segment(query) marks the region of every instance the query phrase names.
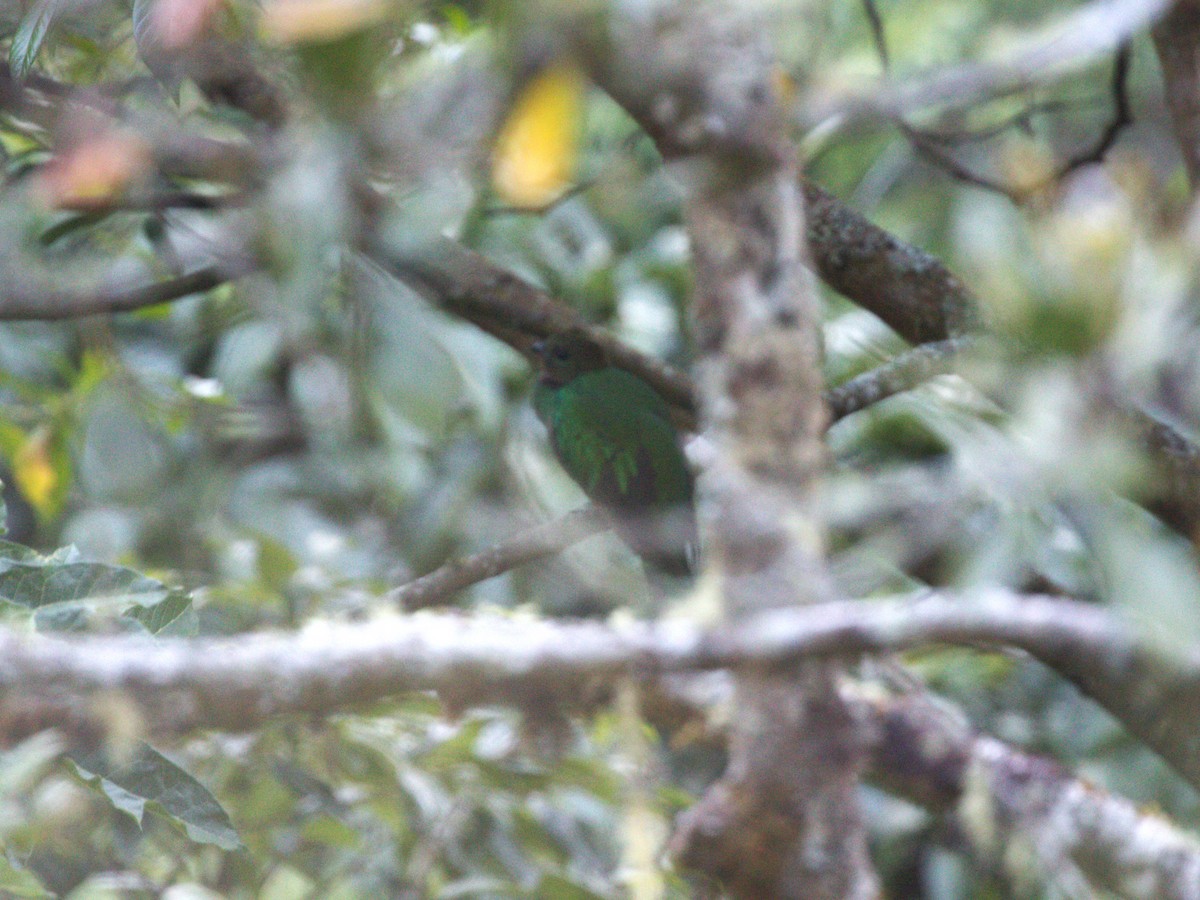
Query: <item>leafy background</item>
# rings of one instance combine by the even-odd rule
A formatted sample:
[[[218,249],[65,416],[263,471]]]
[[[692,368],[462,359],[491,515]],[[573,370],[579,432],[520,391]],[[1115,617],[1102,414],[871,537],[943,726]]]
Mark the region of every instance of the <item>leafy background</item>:
[[[690,276],[678,177],[614,103],[590,89],[579,112],[575,188],[545,210],[514,209],[490,187],[487,151],[495,112],[512,101],[480,87],[480,77],[514,79],[515,4],[394,5],[366,29],[342,33],[329,21],[291,45],[267,38],[253,4],[221,6],[221,27],[285,87],[297,113],[274,139],[278,159],[247,182],[180,175],[154,187],[240,202],[203,208],[61,210],[38,193],[49,164],[71,146],[73,126],[4,113],[0,120],[6,187],[0,199],[5,274],[74,277],[98,269],[162,274],[233,234],[254,242],[265,271],[172,303],[104,319],[0,324],[0,440],[10,541],[0,547],[0,594],[7,623],[40,630],[212,635],[376,615],[386,589],[579,504],[581,496],[550,460],[526,399],[532,376],[520,356],[486,334],[443,314],[355,253],[354,173],[369,170],[393,200],[383,227],[396,237],[449,231],[640,348],[685,367]],[[1185,349],[1196,337],[1186,197],[1147,42],[1133,44],[1131,95],[1137,118],[1103,166],[1080,169],[1058,193],[1024,205],[949,177],[888,125],[806,135],[808,175],[884,227],[937,255],[975,287],[1004,342],[973,358],[972,381],[946,376],[833,426],[834,462],[826,499],[836,576],[853,597],[920,585],[1046,584],[1120,606],[1194,640],[1200,594],[1190,547],[1128,501],[1148,475],[1130,435],[1086,406],[1080,386],[1111,378],[1195,434],[1198,381]],[[330,721],[275,721],[248,735],[207,735],[152,749],[115,707],[109,739],[87,753],[46,732],[0,753],[0,893],[24,897],[623,896],[623,828],[662,828],[720,771],[719,753],[703,743],[633,727],[615,711],[546,730],[498,708],[447,716],[432,696],[412,696]],[[1018,654],[929,649],[907,660],[986,732],[1057,758],[1101,784],[1194,825],[1198,800],[1110,719],[1049,671]],[[151,3],[37,1],[0,18],[12,74],[111,91],[146,124],[252,145],[265,139],[246,112],[215,103],[146,43]],[[1047,88],[969,109],[954,126],[979,133],[1018,117],[1015,125],[957,149],[968,166],[1010,184],[1031,184],[1104,129],[1110,114],[1107,61]],[[655,614],[639,564],[610,536],[467,589],[455,602],[519,615],[594,616]],[[882,7],[896,74],[986,55],[1044,18],[1043,4],[930,0]],[[768,4],[782,59],[806,92],[870,85],[881,70],[865,15],[855,4]],[[896,897],[922,883],[938,897],[1004,896],[1000,886],[932,837],[929,816],[873,789],[867,799],[885,877]],[[825,362],[831,385],[881,364],[905,345],[875,317],[828,293]],[[654,786],[640,793],[623,777],[645,742],[654,761]],[[103,192],[105,172],[85,169],[67,188]],[[678,874],[660,873],[669,896],[690,895]],[[695,597],[672,602],[675,614],[694,613]]]

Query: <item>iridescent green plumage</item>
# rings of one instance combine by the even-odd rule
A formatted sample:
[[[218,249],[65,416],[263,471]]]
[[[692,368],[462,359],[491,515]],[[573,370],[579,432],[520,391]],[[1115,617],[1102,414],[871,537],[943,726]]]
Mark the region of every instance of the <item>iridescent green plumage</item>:
[[[542,361],[542,373],[533,395],[534,408],[549,430],[552,447],[564,468],[592,500],[610,511],[624,540],[643,558],[671,574],[687,574],[697,542],[693,502],[693,481],[665,400],[642,378],[608,364],[603,350],[582,331],[574,330],[550,337],[533,348]]]

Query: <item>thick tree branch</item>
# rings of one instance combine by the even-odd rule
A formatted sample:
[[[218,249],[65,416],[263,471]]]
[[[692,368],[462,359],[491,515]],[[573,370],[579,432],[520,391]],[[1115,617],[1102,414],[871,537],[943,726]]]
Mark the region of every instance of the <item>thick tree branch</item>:
[[[700,695],[665,674],[731,667],[785,666],[800,656],[899,650],[929,642],[1023,646],[1042,655],[1075,654],[1104,668],[1130,658],[1126,626],[1094,605],[996,592],[982,597],[956,596],[842,604],[780,611],[765,618],[710,631],[686,623],[572,624],[428,614],[353,625],[313,626],[300,635],[246,635],[228,639],[156,641],[132,637],[53,638],[0,630],[0,737],[8,743],[33,730],[58,726],[87,742],[103,738],[106,715],[135,716],[151,732],[164,737],[198,728],[255,729],[273,714],[327,715],[411,690],[442,690],[460,703],[517,702],[534,695],[573,709],[594,693],[583,688],[629,676],[665,687],[668,699],[647,704],[651,716],[679,720],[700,705],[729,702],[733,685],[722,683]],[[920,694],[889,698],[843,686],[843,695],[868,726],[871,774],[882,787],[938,813],[957,813],[977,826],[962,829],[974,853],[986,859],[1013,839],[1030,838],[1053,851],[1045,863],[1071,859],[1093,883],[1135,898],[1196,897],[1200,849],[1167,822],[1070,775],[1056,764],[977,735]],[[1185,666],[1200,679],[1200,656]]]
[[[241,730],[259,727],[268,716],[292,713],[326,715],[407,691],[451,689],[474,704],[490,702],[514,692],[562,686],[564,698],[585,681],[708,669],[785,666],[805,657],[891,652],[929,643],[960,643],[1018,647],[1046,660],[1075,659],[1102,675],[1121,681],[1139,661],[1165,663],[1153,649],[1138,649],[1127,626],[1099,606],[1060,599],[995,591],[984,594],[822,604],[776,610],[712,630],[685,622],[621,624],[566,623],[428,613],[358,624],[314,625],[300,634],[251,634],[224,639],[154,640],[134,636],[63,638],[0,630],[0,694],[5,705],[108,692],[126,693],[155,732],[180,733],[197,728]],[[1200,654],[1170,661],[1177,682],[1200,681]]]
[[[992,738],[976,734],[922,694],[882,699],[859,695],[860,712],[876,723],[877,742],[872,747],[872,772],[882,787],[932,810],[954,813],[970,853],[988,866],[1003,869],[1015,861],[1004,856],[1004,848],[1022,847],[1032,851],[1021,860],[1034,860],[1045,885],[1079,873],[1091,887],[1110,891],[1120,896],[1148,900],[1189,900],[1200,895],[1200,844],[1162,818],[1074,776],[1052,760],[1024,753]],[[1027,879],[1029,871],[1013,873]]]
[[[806,239],[813,266],[824,281],[841,294],[875,314],[909,342],[917,344],[943,340],[966,332],[976,325],[977,302],[968,289],[936,257],[895,237],[811,182],[802,181],[806,208]]]
[[[1200,843],[1164,818],[1071,774],[1055,761],[1028,753],[971,729],[960,714],[921,690],[882,695],[877,685],[846,683],[841,692],[870,736],[868,779],[881,788],[946,819],[955,849],[964,852],[988,870],[1005,872],[1006,862],[1020,866],[1036,856],[1042,889],[1052,886],[1063,872],[1081,873],[1090,888],[1140,900],[1187,900],[1200,895]],[[733,703],[733,682],[718,672],[704,675],[671,675],[649,683],[643,693],[643,707],[650,722],[672,734],[687,732],[707,744],[720,745],[728,738],[721,719],[710,712]],[[1044,852],[1005,860],[1002,849],[1013,846],[1042,848]],[[1013,873],[1015,880],[1031,875],[1027,868]]]
[[[704,429],[717,450],[705,474],[703,502],[708,506],[707,564],[718,579],[726,617],[735,624],[764,610],[816,602],[828,594],[820,528],[812,514],[810,493],[825,467],[819,305],[814,284],[802,267],[805,219],[795,156],[773,88],[770,49],[736,7],[681,8],[655,22],[622,22],[619,44],[585,49],[594,77],[654,140],[662,154],[687,168],[685,214],[694,260],[693,318],[698,346],[698,383]],[[858,726],[836,691],[841,671],[836,663],[807,661],[787,672],[740,672],[726,772],[678,822],[671,847],[683,864],[717,877],[733,897],[868,898],[878,891],[856,793],[864,758]]]
[[[1193,753],[1194,709],[1200,706],[1200,651],[1178,652],[1142,638],[1130,625],[1093,604],[993,591],[975,595],[825,604],[777,610],[713,630],[681,622],[611,626],[594,623],[562,624],[491,617],[425,614],[362,624],[314,626],[299,635],[260,634],[224,639],[157,641],[127,637],[50,638],[0,630],[0,735],[9,742],[33,730],[95,719],[99,695],[122,699],[152,733],[165,736],[204,727],[238,731],[257,728],[270,716],[284,714],[329,715],[407,691],[438,690],[460,707],[497,702],[517,704],[532,696],[577,709],[598,685],[628,675],[647,679],[664,673],[730,668],[780,672],[800,660],[895,651],[932,643],[1017,647],[1031,653],[1076,683],[1161,754],[1194,785],[1200,785],[1200,762]]]
[[[912,355],[890,363],[828,393],[836,408],[851,412],[881,386],[886,388],[878,398],[915,383],[906,381],[910,375],[916,378],[928,363],[930,375],[938,374],[934,360],[955,345],[947,338],[960,339],[975,326],[978,303],[972,292],[935,257],[889,234],[811,183],[805,183],[809,245],[816,270],[831,286],[885,321],[906,339],[919,344],[931,343],[936,349],[917,348]],[[1152,461],[1165,474],[1145,504],[1173,528],[1189,537],[1200,532],[1200,448],[1179,432],[1117,396],[1106,399],[1141,440]]]

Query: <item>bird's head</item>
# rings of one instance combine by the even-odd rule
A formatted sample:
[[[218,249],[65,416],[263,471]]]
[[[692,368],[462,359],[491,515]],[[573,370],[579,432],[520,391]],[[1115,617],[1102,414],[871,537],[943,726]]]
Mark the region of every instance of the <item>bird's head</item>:
[[[532,345],[531,349],[541,362],[540,382],[550,387],[561,387],[584,373],[604,368],[608,363],[605,351],[585,330],[577,328],[555,334]]]

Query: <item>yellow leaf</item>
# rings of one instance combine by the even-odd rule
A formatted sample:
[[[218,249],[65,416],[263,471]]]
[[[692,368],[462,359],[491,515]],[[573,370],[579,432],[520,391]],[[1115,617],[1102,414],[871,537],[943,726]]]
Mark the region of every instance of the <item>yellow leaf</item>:
[[[363,29],[381,20],[389,10],[382,0],[274,0],[264,6],[260,26],[263,36],[279,43],[289,44],[331,41]]]
[[[585,85],[583,74],[573,62],[565,61],[550,65],[533,78],[522,90],[498,135],[493,156],[493,182],[498,193],[507,203],[524,208],[542,208],[557,198],[570,186],[577,162]]]
[[[785,68],[778,64],[773,66],[770,75],[771,82],[775,97],[779,103],[785,107],[793,105],[796,101],[799,93],[797,82]]]
[[[29,435],[17,450],[12,463],[13,477],[21,493],[43,518],[51,516],[57,504],[58,472],[53,462],[50,445],[51,437],[48,429],[40,428]]]

